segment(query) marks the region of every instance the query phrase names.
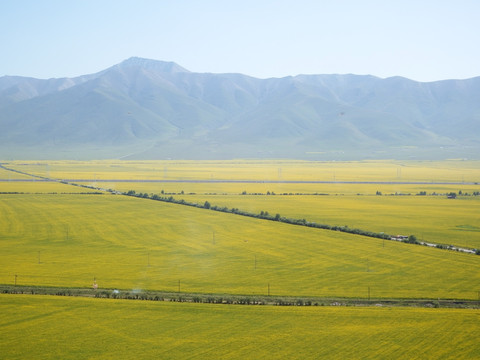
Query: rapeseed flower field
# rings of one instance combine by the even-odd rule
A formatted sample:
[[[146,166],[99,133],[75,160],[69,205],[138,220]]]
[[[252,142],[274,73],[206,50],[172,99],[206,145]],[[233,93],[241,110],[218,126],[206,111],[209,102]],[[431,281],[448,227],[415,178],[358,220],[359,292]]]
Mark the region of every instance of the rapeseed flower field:
[[[475,359],[480,357],[478,342],[479,327],[478,322],[479,310],[465,309],[317,307],[227,306],[219,305],[76,298],[18,295],[0,295],[0,324],[2,357],[10,359],[34,358],[43,359],[125,359],[129,358],[198,359],[343,359]]]

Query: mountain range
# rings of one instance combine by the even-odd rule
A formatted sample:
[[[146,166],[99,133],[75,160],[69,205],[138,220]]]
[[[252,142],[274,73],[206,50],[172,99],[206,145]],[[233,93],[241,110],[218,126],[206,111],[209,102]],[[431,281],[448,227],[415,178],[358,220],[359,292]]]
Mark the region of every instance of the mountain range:
[[[480,153],[480,77],[463,80],[445,80],[425,83],[398,77],[384,79],[368,75],[300,75],[281,78],[261,79],[239,74],[194,73],[174,63],[140,58],[131,58],[98,73],[71,78],[39,79],[17,76],[0,76],[0,159],[95,159],[112,158],[135,159],[221,159],[244,158],[291,158],[317,160],[388,158],[406,159],[477,158]]]

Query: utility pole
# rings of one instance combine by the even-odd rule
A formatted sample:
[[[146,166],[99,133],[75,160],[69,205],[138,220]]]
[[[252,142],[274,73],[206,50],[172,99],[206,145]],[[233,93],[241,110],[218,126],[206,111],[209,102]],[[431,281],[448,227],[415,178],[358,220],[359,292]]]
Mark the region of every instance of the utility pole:
[[[180,278],[178,281],[178,291],[180,294],[181,285]]]
[[[14,283],[15,288],[17,284],[17,274],[16,273],[14,277],[15,277]]]

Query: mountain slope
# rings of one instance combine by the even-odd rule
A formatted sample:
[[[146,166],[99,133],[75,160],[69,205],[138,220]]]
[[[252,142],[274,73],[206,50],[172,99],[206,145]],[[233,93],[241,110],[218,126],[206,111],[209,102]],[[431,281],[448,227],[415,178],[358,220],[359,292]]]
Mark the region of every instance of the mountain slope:
[[[0,158],[102,158],[106,157],[173,158],[285,157],[315,159],[390,157],[473,157],[480,152],[480,77],[464,80],[450,80],[422,83],[399,77],[382,79],[371,76],[345,75],[301,75],[276,79],[258,79],[240,74],[204,74],[191,72],[174,63],[137,58],[132,58],[98,73],[72,78],[42,80],[15,76],[0,77]]]

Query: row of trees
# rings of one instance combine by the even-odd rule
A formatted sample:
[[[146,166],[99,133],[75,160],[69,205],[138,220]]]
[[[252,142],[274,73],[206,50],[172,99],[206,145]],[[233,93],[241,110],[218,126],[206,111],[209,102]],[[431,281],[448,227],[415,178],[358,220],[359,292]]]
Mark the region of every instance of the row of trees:
[[[453,192],[449,192],[451,193],[447,193],[447,197],[450,198],[455,198],[457,197],[457,193]],[[470,194],[465,192],[465,193],[460,190],[458,193],[458,196],[470,196]],[[472,193],[473,196],[480,196],[480,191],[477,191]]]
[[[449,198],[455,198],[458,196],[480,196],[480,191],[476,191],[471,194],[466,192],[462,192],[461,189],[458,193],[454,192],[450,192],[445,194],[443,193],[439,194],[435,192],[433,192],[429,194],[425,191],[421,191],[415,194],[417,196],[424,196],[429,195],[434,196],[445,196],[445,195]],[[394,193],[396,194],[391,194],[389,195],[402,196],[409,196],[412,194],[408,193],[404,194],[405,193]],[[376,195],[382,195],[382,192],[378,191],[376,191]]]

